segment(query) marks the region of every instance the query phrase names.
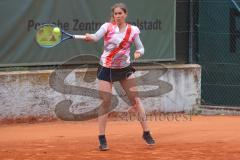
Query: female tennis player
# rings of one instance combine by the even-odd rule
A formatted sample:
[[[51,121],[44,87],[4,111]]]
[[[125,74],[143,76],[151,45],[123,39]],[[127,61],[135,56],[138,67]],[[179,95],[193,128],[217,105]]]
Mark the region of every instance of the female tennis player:
[[[137,59],[144,54],[144,48],[139,36],[140,32],[137,26],[134,26],[126,23],[126,19],[128,12],[125,4],[121,3],[117,3],[112,6],[111,11],[111,22],[104,23],[100,28],[95,34],[86,34],[85,41],[93,41],[95,42],[104,37],[104,50],[100,58],[100,64],[97,72],[97,76],[99,84],[99,93],[102,100],[102,105],[99,107],[105,109],[109,107],[111,103],[111,98],[110,94],[103,93],[102,91],[109,93],[112,93],[112,86],[114,81],[119,81],[121,85],[125,91],[130,101],[132,106],[129,110],[134,111],[140,115],[140,123],[142,127],[143,131],[143,138],[148,145],[154,145],[155,142],[150,133],[146,120],[145,110],[141,104],[136,92],[131,91],[136,89],[136,83],[134,78],[132,74],[135,70],[130,64],[130,49],[131,43],[135,43],[136,50],[134,53],[134,58]],[[108,150],[108,147],[105,134],[106,127],[108,115],[108,113],[98,116],[99,126],[99,142],[100,144],[99,149],[102,151]]]

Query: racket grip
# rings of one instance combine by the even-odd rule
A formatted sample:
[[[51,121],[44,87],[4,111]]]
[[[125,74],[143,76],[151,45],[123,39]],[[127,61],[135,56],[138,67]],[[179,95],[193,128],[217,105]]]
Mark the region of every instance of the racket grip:
[[[76,39],[85,39],[87,37],[84,35],[73,35],[73,38]]]

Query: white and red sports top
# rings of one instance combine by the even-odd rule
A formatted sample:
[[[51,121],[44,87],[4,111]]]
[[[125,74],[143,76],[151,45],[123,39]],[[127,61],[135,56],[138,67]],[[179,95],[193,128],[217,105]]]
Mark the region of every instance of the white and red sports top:
[[[136,51],[141,52],[139,53],[144,54],[144,48],[141,41],[139,36],[140,32],[140,31],[137,26],[135,26],[128,24],[123,32],[120,32],[118,27],[116,23],[104,23],[96,33],[92,35],[94,39],[94,41],[98,41],[100,39],[104,36],[104,49],[100,59],[100,64],[105,67],[110,68],[122,68],[126,67],[131,64],[130,63],[130,49],[132,42],[134,42],[136,49]]]

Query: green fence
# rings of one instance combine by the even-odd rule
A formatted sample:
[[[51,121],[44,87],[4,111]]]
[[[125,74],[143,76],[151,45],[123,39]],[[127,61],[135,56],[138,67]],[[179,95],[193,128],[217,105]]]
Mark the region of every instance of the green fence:
[[[195,40],[196,46],[194,50],[194,53],[197,58],[197,62],[202,65],[202,103],[212,105],[240,106],[240,10],[238,10],[239,1],[225,0],[214,1],[208,0],[204,0],[200,1],[195,1],[192,3],[193,9],[193,15],[194,19],[193,26],[193,35]]]

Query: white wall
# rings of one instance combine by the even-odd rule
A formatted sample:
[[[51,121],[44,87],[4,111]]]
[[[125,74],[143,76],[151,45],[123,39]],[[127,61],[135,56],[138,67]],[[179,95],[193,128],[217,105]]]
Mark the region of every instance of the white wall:
[[[0,72],[0,120],[31,117],[56,117],[55,110],[56,104],[63,100],[73,100],[73,103],[69,111],[73,114],[83,113],[87,110],[91,110],[99,105],[101,101],[97,98],[88,97],[84,96],[59,93],[49,86],[49,75],[54,71],[47,70],[42,71],[30,71],[8,72]],[[137,71],[134,75],[139,78],[138,82],[143,84],[142,85],[137,88],[143,93],[142,102],[147,112],[157,111],[166,112],[192,111],[193,107],[200,103],[201,79],[201,69],[199,65],[165,65],[163,66],[152,66],[136,67]],[[97,92],[97,80],[88,83],[83,80],[84,71],[85,69],[75,70],[65,79],[65,84],[85,87],[93,89]],[[158,97],[150,97],[146,94],[146,90],[153,94],[153,90],[159,88],[155,85],[151,85],[154,75],[157,76],[157,83],[160,84],[160,90],[155,93]],[[115,111],[118,112],[124,112],[129,106],[118,96],[119,102]],[[143,78],[142,76],[149,72],[150,71],[154,74]],[[164,71],[166,71],[162,76],[158,77]],[[94,74],[89,77],[95,78]],[[97,69],[91,69],[91,71],[95,71]],[[113,93],[117,95],[115,89]],[[149,84],[144,86],[144,84]],[[75,90],[81,92],[77,89]]]

